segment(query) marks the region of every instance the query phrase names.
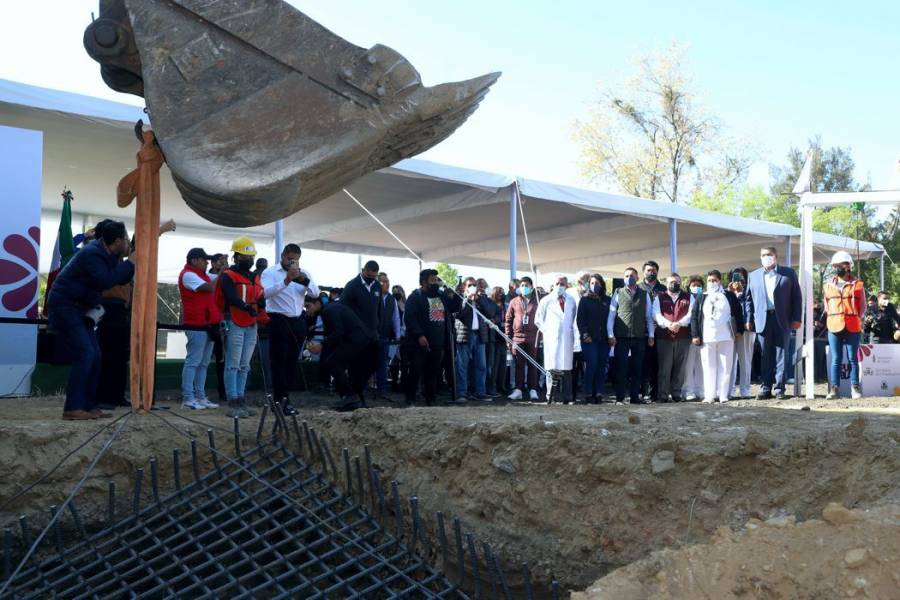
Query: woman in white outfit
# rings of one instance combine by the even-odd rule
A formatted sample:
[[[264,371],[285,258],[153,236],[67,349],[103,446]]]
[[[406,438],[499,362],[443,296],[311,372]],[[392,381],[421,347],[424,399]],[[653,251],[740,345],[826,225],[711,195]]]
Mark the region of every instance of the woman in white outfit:
[[[716,398],[721,402],[727,402],[731,386],[735,339],[740,339],[744,324],[743,313],[735,295],[722,287],[721,274],[718,270],[711,270],[707,277],[707,290],[694,305],[691,322],[693,344],[700,347],[700,358],[703,371],[704,403],[711,403]]]
[[[751,372],[756,332],[743,331],[743,335],[735,341],[735,348],[734,367],[732,371],[731,385],[732,395],[745,399],[750,397]],[[734,293],[743,308],[744,302],[744,297],[748,274],[742,266],[733,270],[731,274],[731,281],[727,288]],[[739,390],[735,388],[738,384],[738,370],[739,372]]]
[[[702,371],[700,363],[700,347],[691,344],[689,348],[685,364],[685,371],[684,384],[682,390],[682,398],[687,401],[693,401],[703,397],[703,388]],[[698,276],[692,276],[689,280],[689,291],[695,303],[699,300],[703,292],[703,279]]]

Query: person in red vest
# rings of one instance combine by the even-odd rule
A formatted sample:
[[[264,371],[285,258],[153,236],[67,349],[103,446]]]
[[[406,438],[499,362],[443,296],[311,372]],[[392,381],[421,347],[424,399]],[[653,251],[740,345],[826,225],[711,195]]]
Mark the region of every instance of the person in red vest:
[[[667,278],[666,291],[660,293],[654,298],[652,308],[653,317],[656,323],[655,335],[658,360],[658,401],[663,402],[680,402],[685,378],[687,358],[691,342],[691,312],[694,302],[694,296],[682,289],[680,274],[673,273]]]
[[[258,277],[252,271],[257,252],[253,241],[245,235],[236,239],[232,245],[234,264],[220,274],[216,287],[216,303],[222,312],[224,326],[227,332],[227,340],[225,344],[225,381],[226,395],[229,405],[228,416],[241,418],[255,415],[256,411],[247,407],[245,396],[246,384],[250,369],[250,363],[257,341],[257,322],[266,320],[264,308],[264,292]]]
[[[201,248],[193,248],[187,254],[186,263],[178,278],[178,286],[182,303],[182,324],[206,328],[202,330],[185,330],[187,341],[187,351],[182,374],[182,408],[194,410],[211,409],[220,407],[208,399],[205,392],[207,372],[213,350],[213,340],[209,334],[209,326],[217,325],[221,318],[220,313],[214,302],[215,279],[207,273],[208,262],[212,257]]]
[[[831,361],[829,372],[829,391],[825,399],[839,398],[840,371],[845,349],[848,358],[851,389],[851,398],[856,399],[861,398],[858,351],[862,329],[862,316],[866,309],[866,296],[863,281],[853,276],[852,272],[853,262],[851,255],[845,251],[838,251],[832,256],[831,264],[835,270],[835,275],[823,283],[823,291]]]

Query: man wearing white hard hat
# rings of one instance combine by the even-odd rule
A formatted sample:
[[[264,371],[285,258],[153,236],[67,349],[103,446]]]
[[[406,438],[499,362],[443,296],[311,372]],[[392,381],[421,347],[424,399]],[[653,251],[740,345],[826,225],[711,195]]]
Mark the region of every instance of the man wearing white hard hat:
[[[858,350],[862,328],[862,316],[866,309],[866,298],[863,281],[853,276],[852,272],[853,262],[851,255],[845,251],[838,251],[833,256],[830,263],[836,273],[823,284],[824,304],[829,345],[831,357],[829,369],[829,391],[826,399],[839,398],[840,371],[845,349],[850,369],[851,395],[853,399],[861,398],[859,371]]]
[[[745,297],[746,330],[756,332],[762,350],[761,361],[761,386],[757,399],[770,399],[774,392],[776,399],[784,399],[786,388],[786,362],[791,359],[788,355],[791,330],[800,329],[802,314],[802,297],[796,274],[789,266],[779,265],[776,248],[764,246],[760,253],[762,267],[753,271],[749,276]]]

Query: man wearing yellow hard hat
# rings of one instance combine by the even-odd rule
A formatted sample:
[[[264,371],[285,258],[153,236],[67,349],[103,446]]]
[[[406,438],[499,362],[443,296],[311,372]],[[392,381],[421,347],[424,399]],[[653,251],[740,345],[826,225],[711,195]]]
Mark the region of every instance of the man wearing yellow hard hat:
[[[255,415],[255,411],[248,407],[245,397],[246,384],[250,369],[250,363],[257,341],[257,323],[265,318],[263,290],[256,274],[252,272],[257,251],[254,242],[248,237],[242,236],[234,240],[231,249],[233,256],[233,265],[221,272],[216,289],[216,301],[224,316],[223,324],[227,331],[227,339],[225,345],[225,368],[224,377],[229,416],[242,418]]]

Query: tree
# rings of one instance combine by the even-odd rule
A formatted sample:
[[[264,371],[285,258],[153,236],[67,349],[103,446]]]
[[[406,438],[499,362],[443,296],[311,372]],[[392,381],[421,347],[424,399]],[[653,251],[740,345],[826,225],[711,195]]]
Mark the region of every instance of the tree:
[[[441,280],[449,287],[455,287],[457,282],[458,274],[458,270],[447,263],[437,263],[435,267]]]
[[[575,137],[582,145],[582,172],[589,180],[617,185],[623,192],[640,197],[677,202],[693,191],[734,185],[742,182],[752,161],[748,144],[738,144],[727,139],[718,120],[704,113],[696,101],[696,96],[683,72],[681,47],[674,45],[664,54],[656,57],[645,57],[639,60],[636,75],[623,85],[601,90],[602,98],[586,122],[576,121]]]

